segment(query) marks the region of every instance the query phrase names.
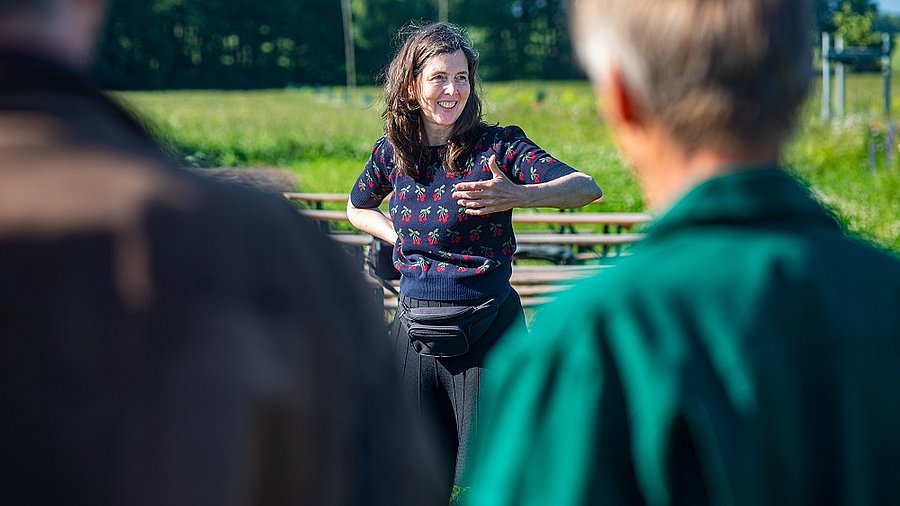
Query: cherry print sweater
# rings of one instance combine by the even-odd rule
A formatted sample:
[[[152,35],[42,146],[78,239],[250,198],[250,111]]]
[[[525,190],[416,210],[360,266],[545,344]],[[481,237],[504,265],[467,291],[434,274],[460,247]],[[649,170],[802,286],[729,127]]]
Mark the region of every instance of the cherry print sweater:
[[[516,249],[510,211],[483,216],[467,215],[452,197],[455,183],[488,180],[493,176],[488,165],[491,155],[496,155],[499,169],[516,184],[534,184],[552,180],[573,172],[573,168],[553,158],[526,137],[518,126],[488,127],[470,152],[466,170],[458,176],[449,175],[440,164],[439,147],[432,148],[431,161],[427,167],[417,167],[416,175],[401,175],[393,164],[393,148],[384,136],[376,141],[372,154],[351,192],[351,202],[357,208],[375,208],[391,193],[389,213],[398,236],[393,255],[394,264],[401,273],[400,290],[402,295],[421,300],[462,301],[495,296],[509,289],[512,256]]]

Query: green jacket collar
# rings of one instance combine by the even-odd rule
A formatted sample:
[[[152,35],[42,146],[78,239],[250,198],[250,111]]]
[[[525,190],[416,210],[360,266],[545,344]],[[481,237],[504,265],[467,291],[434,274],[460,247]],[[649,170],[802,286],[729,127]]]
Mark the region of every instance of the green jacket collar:
[[[649,231],[648,239],[691,226],[763,223],[807,222],[813,224],[837,227],[836,221],[809,193],[796,179],[777,166],[759,168],[747,168],[735,167],[732,171],[705,181],[693,188],[656,221]]]

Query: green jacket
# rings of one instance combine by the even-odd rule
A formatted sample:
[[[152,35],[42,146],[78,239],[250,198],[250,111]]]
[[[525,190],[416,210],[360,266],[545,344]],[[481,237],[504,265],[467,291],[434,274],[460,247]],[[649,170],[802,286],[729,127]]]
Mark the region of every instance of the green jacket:
[[[654,225],[647,237],[619,267],[580,284],[543,312],[531,334],[510,335],[499,343],[486,368],[480,446],[468,505],[676,504],[710,502],[714,504],[900,504],[900,259],[845,237],[830,215],[792,178],[777,168],[741,170],[710,180],[693,189]]]

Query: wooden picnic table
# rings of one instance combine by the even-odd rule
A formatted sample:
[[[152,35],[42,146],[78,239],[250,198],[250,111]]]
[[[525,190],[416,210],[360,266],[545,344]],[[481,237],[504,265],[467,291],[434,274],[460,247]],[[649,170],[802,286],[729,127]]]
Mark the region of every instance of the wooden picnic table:
[[[516,233],[516,243],[520,245],[561,245],[584,246],[617,246],[634,243],[642,240],[645,234],[635,233],[526,233]],[[353,233],[331,232],[328,237],[344,245],[361,247],[370,244],[373,239],[371,235],[359,233]]]
[[[519,295],[524,308],[534,308],[552,301],[559,292],[569,288],[580,279],[592,276],[613,267],[609,265],[577,266],[548,266],[526,265],[514,265],[510,283]],[[395,309],[397,305],[396,295],[385,289],[383,295],[384,304],[386,309]],[[399,281],[391,281],[396,290],[399,286]],[[378,283],[372,282],[376,287]]]
[[[553,300],[560,291],[568,288],[578,279],[591,276],[610,268],[611,264],[595,265],[562,265],[571,262],[602,260],[613,250],[617,256],[622,254],[622,246],[640,241],[645,234],[629,232],[634,226],[650,222],[652,217],[646,213],[515,210],[512,217],[513,225],[548,225],[554,228],[553,232],[542,231],[516,230],[516,241],[519,246],[514,262],[510,282],[520,295],[524,308],[534,308]],[[300,214],[321,223],[330,238],[347,247],[359,258],[374,238],[368,234],[334,229],[331,225],[335,223],[349,223],[345,209],[324,209],[323,203],[345,204],[348,198],[346,194],[289,192],[284,194],[287,199],[309,203],[307,208],[297,210]],[[397,304],[395,295],[370,278],[374,288],[388,310],[394,310]],[[555,262],[554,264],[520,264],[523,258],[538,258]],[[604,233],[584,232],[577,230],[576,226],[601,226]],[[557,249],[567,252],[565,262],[554,256]],[[541,252],[548,248],[553,251],[545,257]],[[399,283],[395,280],[393,285],[396,290]]]
[[[636,225],[650,222],[651,216],[643,213],[570,212],[518,212],[513,213],[513,225],[526,224],[530,225],[543,224],[562,227],[554,232],[516,231],[516,241],[518,245],[517,258],[537,258],[557,263],[579,262],[613,254],[622,254],[622,247],[644,239],[644,234],[626,232]],[[328,223],[349,223],[345,210],[301,209],[297,212],[322,224],[324,229],[334,240],[349,247],[362,248],[371,243],[373,237],[367,234],[332,230]],[[574,229],[575,224],[603,226],[603,233],[585,232]],[[545,250],[557,246],[564,249]]]

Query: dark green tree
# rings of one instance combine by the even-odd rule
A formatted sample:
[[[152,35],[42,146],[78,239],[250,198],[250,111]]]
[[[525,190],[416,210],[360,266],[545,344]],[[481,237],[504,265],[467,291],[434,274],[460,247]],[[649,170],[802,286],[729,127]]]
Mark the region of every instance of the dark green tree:
[[[340,38],[341,22],[339,5],[331,0],[267,0],[260,2],[237,0],[115,0],[112,4],[101,51],[98,71],[102,82],[112,88],[241,88],[276,87],[291,83],[341,83],[344,60]]]
[[[876,15],[873,25],[873,30],[877,32],[897,33],[900,32],[900,16],[891,14],[883,14]]]
[[[868,12],[878,13],[877,3],[873,0],[849,0],[845,2],[842,0],[815,0],[814,7],[814,11],[816,28],[819,32],[823,31],[834,32],[836,27],[834,23],[834,14],[839,11],[844,3],[849,4],[850,11],[854,13],[863,15]]]
[[[579,75],[572,61],[572,52],[568,36],[566,0],[449,0],[449,20],[466,28],[481,57],[481,76],[487,80],[548,79],[569,79]],[[438,0],[354,0],[353,6],[359,82],[372,82],[384,69],[402,39],[397,32],[410,23],[434,21],[438,15]]]
[[[353,0],[354,41],[356,45],[357,69],[358,83],[369,84],[377,82],[402,40],[399,31],[411,23],[425,23],[437,20],[438,12],[437,0]],[[451,7],[451,22],[456,11]],[[452,7],[461,2],[451,2]]]
[[[342,15],[340,1],[328,0],[113,0],[98,67],[98,76],[107,87],[119,89],[280,87],[290,84],[341,84],[345,82]],[[466,28],[482,56],[481,74],[486,80],[567,79],[578,76],[568,36],[566,0],[447,0],[450,20]],[[437,19],[439,0],[352,0],[357,77],[360,84],[374,83],[398,47],[400,29],[412,22],[428,22]]]
[[[834,15],[834,22],[836,33],[843,37],[846,46],[867,46],[880,45],[881,41],[881,37],[873,31],[873,23],[875,19],[875,11],[869,11],[862,13],[854,12],[850,2],[846,1]]]
[[[568,34],[566,2],[562,0],[509,0],[503,1],[483,2],[478,9],[470,9],[459,13],[459,22],[469,28],[473,41],[482,55],[482,75],[487,80],[570,79],[580,75],[573,61],[571,45]]]

